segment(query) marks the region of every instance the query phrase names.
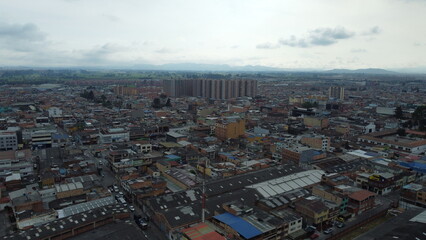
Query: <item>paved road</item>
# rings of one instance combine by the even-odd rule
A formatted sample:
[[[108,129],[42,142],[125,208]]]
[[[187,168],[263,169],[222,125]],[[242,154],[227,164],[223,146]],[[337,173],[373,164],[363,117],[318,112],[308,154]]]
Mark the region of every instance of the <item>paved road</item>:
[[[8,216],[7,211],[1,211],[0,214],[0,236],[3,236],[8,234],[11,229],[11,223]]]
[[[101,158],[95,158],[96,160],[96,165],[102,168],[102,172],[104,175],[104,177],[102,177],[102,186],[107,187],[115,184],[119,187],[120,191],[124,193],[124,191],[121,186],[117,181],[114,175],[108,166],[107,161]],[[149,223],[149,228],[145,230],[140,229],[140,230],[146,239],[153,240],[166,240],[165,234],[155,225],[151,223]],[[135,204],[129,203],[135,207],[135,212],[134,214],[137,214],[143,217],[147,217],[147,215]],[[133,221],[133,213],[131,219]],[[117,193],[113,193],[114,196]]]
[[[357,240],[369,240],[380,239],[382,236],[396,228],[406,223],[412,218],[422,212],[425,209],[419,207],[413,206],[406,210],[402,213],[397,215],[397,216],[391,218],[385,222],[380,225],[361,235],[354,239]]]

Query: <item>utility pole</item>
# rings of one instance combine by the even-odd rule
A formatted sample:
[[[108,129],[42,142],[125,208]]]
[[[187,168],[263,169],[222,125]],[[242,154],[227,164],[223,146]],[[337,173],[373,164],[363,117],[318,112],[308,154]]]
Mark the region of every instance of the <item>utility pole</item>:
[[[207,164],[207,159],[206,157],[204,166],[203,170],[202,191],[202,221],[204,224],[205,220],[205,205],[206,201],[205,188],[205,175]]]

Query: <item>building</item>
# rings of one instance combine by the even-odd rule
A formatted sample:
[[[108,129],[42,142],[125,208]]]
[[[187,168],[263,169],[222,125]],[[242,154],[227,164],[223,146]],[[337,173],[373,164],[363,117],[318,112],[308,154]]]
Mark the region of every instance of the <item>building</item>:
[[[263,239],[282,239],[287,231],[285,230],[287,226],[286,222],[282,221],[276,217],[260,210],[251,208],[244,208],[246,209],[241,209],[242,211],[235,214],[235,215],[228,212],[213,217],[212,220],[213,222],[224,229],[227,233],[227,237],[231,239],[247,240],[248,239],[258,240]],[[235,207],[239,209],[239,207]]]
[[[5,151],[0,154],[0,177],[6,176],[12,173],[18,173],[24,177],[28,175],[32,175],[34,172],[31,150],[27,149],[26,150],[10,151]]]
[[[387,146],[396,150],[414,153],[419,154],[426,152],[426,141],[424,138],[424,133],[410,130],[405,131],[408,136],[402,136],[398,135],[398,129],[393,129],[391,130],[387,130],[378,132],[374,132],[360,136],[358,137],[358,141],[370,144],[373,144],[381,146]]]
[[[245,133],[245,121],[244,119],[236,118],[225,118],[227,119],[219,120],[215,125],[215,136],[222,140],[231,139],[236,139],[244,135]]]
[[[115,86],[113,89],[114,93],[118,95],[135,95],[139,94],[139,89],[135,87],[119,86]]]
[[[118,205],[109,205],[76,214],[38,226],[20,232],[16,232],[2,237],[2,239],[28,240],[61,239],[67,239],[92,230],[113,222],[119,219],[126,219],[130,217],[130,213],[128,209],[122,205],[116,204]]]
[[[345,96],[345,91],[344,87],[336,86],[331,86],[329,89],[329,98],[337,99],[340,100],[344,100]]]
[[[329,119],[327,118],[322,117],[318,117],[306,116],[308,117],[304,117],[303,121],[305,126],[314,128],[319,129],[323,129],[328,127],[329,125]]]
[[[329,151],[331,142],[330,137],[322,136],[312,136],[306,135],[308,136],[302,136],[301,140],[300,140],[302,144],[308,145],[310,147],[319,150],[325,151]]]
[[[193,226],[182,230],[182,240],[201,240],[205,239],[214,240],[226,240],[226,238],[218,233],[218,232],[214,230],[214,227],[207,223],[199,223]]]
[[[375,204],[375,198],[376,194],[372,192],[363,189],[352,193],[348,195],[349,199],[349,203],[347,208],[348,212],[352,214],[357,215],[361,214],[363,212],[373,208]]]
[[[18,147],[18,139],[17,134],[15,131],[11,131],[5,130],[7,131],[0,131],[0,151],[16,150]]]
[[[337,191],[338,189],[339,188],[333,189],[332,187],[325,185],[317,185],[312,188],[312,194],[316,196],[318,196],[326,200],[333,202],[338,205],[340,208],[339,214],[345,214],[349,199],[346,195],[341,192]]]
[[[426,187],[419,184],[416,184],[412,183],[407,185],[403,186],[401,193],[401,199],[405,201],[413,204],[417,206],[426,207]]]
[[[48,109],[48,113],[49,117],[55,118],[56,117],[62,117],[62,113],[63,114],[61,109],[57,107],[52,107]]]
[[[256,96],[257,92],[257,80],[231,80],[197,79],[171,79],[169,80],[164,80],[163,83],[164,90],[169,96],[174,97],[192,96],[197,97],[202,97],[216,99],[227,99],[247,96],[252,97]]]
[[[130,140],[130,136],[129,131],[128,131],[123,128],[112,128],[108,129],[102,129],[99,134],[99,143],[105,144],[106,143],[126,142]]]
[[[295,203],[295,210],[304,216],[308,224],[320,225],[325,222],[329,220],[329,209],[323,201],[319,198],[311,196],[303,199]]]

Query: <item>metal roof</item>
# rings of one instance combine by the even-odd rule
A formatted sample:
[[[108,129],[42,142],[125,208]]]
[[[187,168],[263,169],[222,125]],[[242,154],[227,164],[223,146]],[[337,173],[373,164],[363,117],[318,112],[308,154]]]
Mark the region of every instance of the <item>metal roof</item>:
[[[66,217],[83,212],[91,210],[97,208],[113,204],[117,203],[116,202],[116,200],[111,196],[91,201],[73,205],[60,210],[58,210],[58,217],[61,218]]]
[[[255,237],[263,233],[261,231],[245,220],[237,216],[235,216],[229,213],[225,213],[214,217],[217,220],[224,223],[232,228],[245,238],[248,239]]]
[[[321,170],[309,170],[305,171],[296,173],[279,178],[255,184],[248,186],[248,188],[253,188],[257,190],[264,198],[268,198],[280,194],[296,189],[301,188],[317,183],[321,182],[321,177],[325,172]]]

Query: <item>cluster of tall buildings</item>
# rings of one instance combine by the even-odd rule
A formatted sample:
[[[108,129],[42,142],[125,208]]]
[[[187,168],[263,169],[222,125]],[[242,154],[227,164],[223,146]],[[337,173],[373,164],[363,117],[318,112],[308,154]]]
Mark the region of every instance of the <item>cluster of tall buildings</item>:
[[[193,79],[172,79],[170,80],[164,80],[163,84],[164,90],[169,96],[174,97],[182,97],[186,96],[203,97],[217,99],[227,99],[240,97],[247,96],[254,97],[257,93],[257,80],[231,80]]]
[[[338,86],[331,86],[329,89],[329,98],[332,98],[340,100],[344,100],[345,96],[345,91],[344,87]]]

